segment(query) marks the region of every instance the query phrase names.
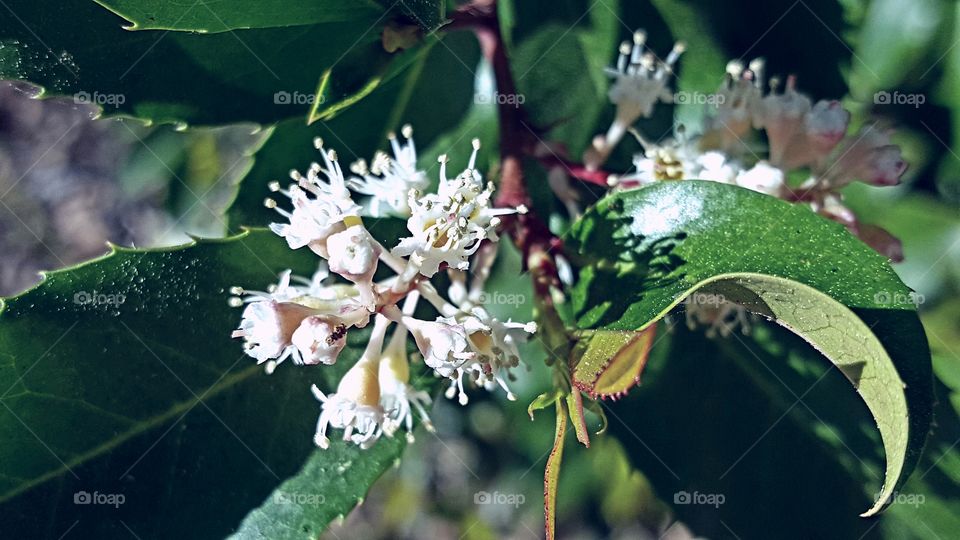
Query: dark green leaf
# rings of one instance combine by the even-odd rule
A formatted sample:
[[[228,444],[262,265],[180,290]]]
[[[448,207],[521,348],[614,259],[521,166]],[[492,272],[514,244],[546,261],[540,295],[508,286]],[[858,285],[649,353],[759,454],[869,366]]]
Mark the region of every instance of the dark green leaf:
[[[646,474],[663,500],[672,504],[673,515],[691,528],[693,536],[715,538],[858,538],[867,533],[877,520],[857,517],[873,501],[882,479],[883,456],[872,418],[860,398],[849,389],[849,382],[797,336],[772,325],[754,325],[753,337],[769,341],[772,352],[768,353],[747,337],[708,340],[702,330],[689,331],[682,321],[663,333],[648,363],[643,383],[620,402],[601,402],[610,419],[610,431],[626,448],[634,465]],[[678,493],[722,494],[723,505],[676,504]],[[881,524],[890,514],[880,515]]]
[[[288,28],[269,28],[224,32],[210,35],[148,30],[135,32],[123,29],[124,20],[92,2],[77,0],[49,3],[14,0],[0,8],[0,78],[25,80],[41,86],[48,95],[65,95],[100,105],[105,113],[130,115],[150,121],[207,124],[244,121],[271,122],[281,118],[304,117],[315,100],[323,99],[322,108],[330,108],[364,88],[373,79],[387,79],[392,58],[400,56],[392,69],[412,59],[412,52],[388,54],[382,47],[380,33],[387,20],[362,24],[320,23]],[[331,80],[322,96],[314,97],[323,73],[332,68]],[[310,54],[293,54],[297,51],[310,51]]]
[[[239,341],[229,338],[241,312],[226,305],[231,285],[262,288],[275,281],[277,272],[287,268],[308,276],[315,268],[317,258],[304,251],[294,252],[270,232],[254,231],[233,238],[156,251],[118,249],[104,258],[72,268],[49,273],[39,286],[5,302],[0,318],[0,431],[5,442],[0,451],[0,528],[18,538],[57,538],[76,522],[77,536],[106,538],[124,535],[125,526],[143,538],[223,537],[285,478],[294,474],[313,450],[312,436],[319,408],[308,388],[313,381],[328,391],[359,355],[366,332],[353,332],[338,364],[313,370],[282,364],[271,377],[242,352]],[[322,511],[312,522],[315,531],[325,523],[321,518],[348,512],[376,476],[397,458],[403,444],[389,444],[371,454],[352,447],[315,455],[310,465],[335,468],[351,462],[352,489],[326,493]],[[120,507],[74,504],[75,492],[124,495]]]
[[[606,95],[610,80],[602,70],[615,60],[616,47],[625,32],[617,18],[620,3],[615,1],[591,6],[574,2],[522,2],[515,5],[517,22],[525,22],[526,26],[517,28],[511,66],[520,96],[500,96],[500,100],[522,99],[534,125],[542,129],[552,128],[549,139],[566,144],[572,156],[578,156],[596,133],[596,125],[602,111],[609,106]]]
[[[332,0],[250,0],[225,3],[187,2],[161,2],[141,0],[96,0],[102,5],[130,22],[129,30],[146,30],[153,29],[204,32],[219,32],[236,29],[278,27],[308,25],[317,23],[340,22],[358,25],[371,25],[386,14],[384,8],[372,0],[354,0],[347,2]]]

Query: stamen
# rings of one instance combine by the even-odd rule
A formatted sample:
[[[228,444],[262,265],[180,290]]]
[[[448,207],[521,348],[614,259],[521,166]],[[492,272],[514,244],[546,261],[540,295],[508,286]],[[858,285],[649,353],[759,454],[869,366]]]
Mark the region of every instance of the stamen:
[[[480,147],[480,140],[476,138],[472,140],[473,151],[469,160],[467,168],[471,170],[475,169],[476,158]]]

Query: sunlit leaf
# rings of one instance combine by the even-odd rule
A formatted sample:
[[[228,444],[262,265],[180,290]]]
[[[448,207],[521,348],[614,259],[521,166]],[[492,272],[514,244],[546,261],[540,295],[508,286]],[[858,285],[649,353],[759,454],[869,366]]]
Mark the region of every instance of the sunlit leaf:
[[[883,439],[888,461],[885,484],[876,504],[865,515],[876,514],[916,462],[930,423],[931,398],[929,353],[910,293],[883,259],[836,224],[820,218],[807,209],[743,189],[711,182],[666,182],[606,198],[574,226],[569,241],[572,250],[584,263],[577,285],[572,291],[572,320],[578,328],[613,330],[641,330],[650,326],[690,294],[711,283],[731,282],[750,291],[749,295],[726,293],[732,300],[748,306],[798,333],[835,363],[856,386],[877,420]]]

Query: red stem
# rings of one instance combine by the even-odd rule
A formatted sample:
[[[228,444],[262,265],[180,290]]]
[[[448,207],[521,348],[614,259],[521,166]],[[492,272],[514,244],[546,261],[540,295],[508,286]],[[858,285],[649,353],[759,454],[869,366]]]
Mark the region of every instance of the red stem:
[[[559,240],[532,208],[532,202],[526,187],[523,171],[523,159],[532,145],[533,133],[526,122],[526,110],[514,100],[498,100],[498,111],[501,159],[500,181],[495,204],[500,207],[516,208],[521,206],[527,206],[527,213],[504,217],[504,227],[524,256],[524,262],[534,275],[534,283],[537,294],[545,301],[549,301],[549,286],[559,284],[552,258],[545,255],[559,245]],[[452,15],[451,27],[470,27],[477,36],[483,55],[492,66],[498,94],[516,97],[517,91],[504,45],[496,9],[496,2],[492,0],[479,0],[465,6]]]
[[[554,154],[550,154],[545,156],[537,156],[540,163],[547,167],[553,167],[558,166],[563,167],[570,176],[578,180],[607,188],[609,187],[608,180],[611,174],[602,170],[594,170],[587,168],[584,164],[571,161]]]

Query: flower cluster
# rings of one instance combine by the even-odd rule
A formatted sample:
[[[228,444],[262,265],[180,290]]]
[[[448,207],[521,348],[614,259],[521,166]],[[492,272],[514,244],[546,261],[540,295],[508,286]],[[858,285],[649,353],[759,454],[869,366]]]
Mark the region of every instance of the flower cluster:
[[[379,151],[369,165],[363,160],[353,163],[346,177],[334,151],[326,149],[321,139],[314,140],[322,161],[311,165],[305,173],[291,171],[291,185],[270,184],[270,189],[290,199],[292,210],[285,210],[271,197],[264,203],[285,218],[269,227],[293,249],[307,248],[320,257],[319,269],[310,280],[283,272],[278,283],[261,292],[232,287],[231,305],[245,306],[239,326],[232,337],[244,339],[245,351],[271,373],[288,357],[297,365],[335,365],[350,332],[372,323],[367,345],[359,360],[345,372],[333,393],[325,393],[315,385],[311,389],[322,406],[314,442],[323,449],[329,446],[328,429],[343,429],[343,439],[367,449],[382,435],[392,437],[402,427],[411,440],[415,414],[428,429],[433,429],[426,410],[431,396],[413,386],[406,339],[411,335],[425,363],[435,374],[451,381],[447,396],[467,404],[465,385],[471,383],[491,390],[500,386],[513,398],[507,384],[519,362],[518,344],[537,329],[534,324],[497,320],[483,306],[485,282],[495,257],[500,216],[526,210],[493,208],[493,183],[486,183],[475,167],[480,142],[475,140],[467,169],[448,179],[445,156],[440,158],[439,186],[435,192],[423,193],[429,184],[425,171],[419,169],[410,127],[402,128],[403,142],[390,135],[393,157]],[[410,236],[401,239],[393,249],[387,249],[367,230],[362,216],[387,216],[405,216]],[[444,300],[429,279],[444,270],[453,284]],[[426,299],[438,314],[434,319],[416,318],[419,299]],[[369,196],[358,205],[352,192]]]
[[[610,96],[619,113],[606,137],[599,135],[585,156],[586,166],[595,169],[602,165],[617,140],[609,135],[632,130],[644,149],[634,159],[634,170],[625,175],[610,177],[610,184],[618,189],[636,188],[661,180],[701,179],[736,185],[793,202],[807,204],[817,213],[839,222],[882,254],[893,260],[902,260],[902,251],[899,241],[878,227],[860,223],[852,211],[843,204],[840,190],[855,181],[881,186],[897,185],[906,167],[899,148],[891,142],[890,133],[875,123],[867,123],[854,132],[849,129],[851,116],[837,100],[822,100],[815,103],[796,88],[796,79],[791,76],[782,84],[778,78],[765,79],[763,60],[757,59],[746,65],[738,61],[730,62],[723,82],[709,101],[714,108],[706,121],[702,133],[692,136],[679,127],[673,139],[651,142],[622,122],[649,115],[656,100],[667,101],[666,81],[653,75],[632,78],[648,92],[613,91],[622,84],[619,78]],[[658,75],[670,73],[682,47],[676,47],[664,61],[649,60],[643,64]],[[615,72],[631,73],[634,59],[645,55],[635,52],[644,40],[635,37],[636,44],[628,60],[623,47]],[[620,115],[624,110],[641,112]]]

